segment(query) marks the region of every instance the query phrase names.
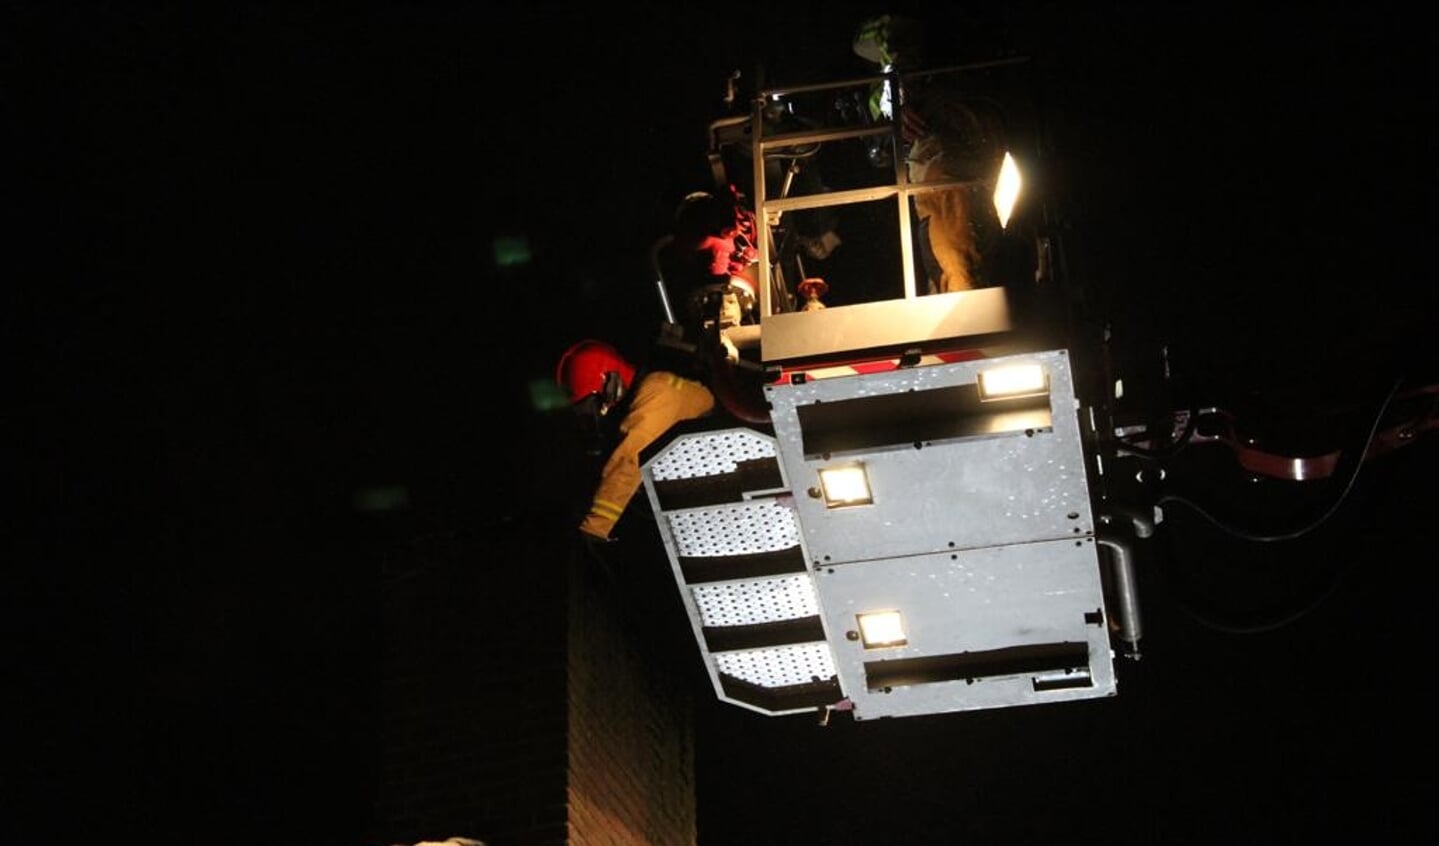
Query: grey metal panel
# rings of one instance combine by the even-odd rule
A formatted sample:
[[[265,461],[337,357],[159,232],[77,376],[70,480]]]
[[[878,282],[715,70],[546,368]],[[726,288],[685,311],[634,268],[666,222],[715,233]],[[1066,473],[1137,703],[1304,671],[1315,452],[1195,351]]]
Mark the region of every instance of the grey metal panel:
[[[897,370],[884,373],[813,380],[801,385],[777,384],[766,387],[782,469],[795,494],[794,503],[811,562],[834,565],[954,550],[1088,536],[1095,531],[1069,358],[1062,350]],[[805,458],[798,408],[807,404],[974,384],[981,369],[1021,361],[1041,363],[1049,373],[1052,428],[1029,435],[1017,432],[931,443],[918,450],[908,444],[832,458]],[[817,484],[819,468],[854,461],[864,463],[873,491],[874,504],[832,510],[805,492]]]
[[[1074,385],[1066,351],[1055,350],[766,386],[772,407],[773,437],[743,428],[683,434],[644,464],[644,481],[686,610],[719,700],[772,716],[812,712],[814,706],[756,704],[727,689],[727,677],[772,690],[829,680],[859,720],[1007,707],[1113,696],[1116,680]],[[1048,429],[979,435],[853,451],[832,460],[864,463],[873,486],[874,504],[831,510],[807,494],[826,458],[805,456],[799,409],[809,405],[972,386],[983,369],[1018,362],[1039,363],[1049,376]],[[736,502],[663,512],[655,492],[656,479],[687,478],[732,470],[737,461],[770,454],[778,460],[782,487],[744,492]],[[679,557],[760,553],[799,545],[809,570],[759,578],[686,583]],[[711,653],[705,639],[705,625],[743,625],[818,613],[826,640]],[[897,609],[904,617],[908,642],[900,646],[870,650],[846,635],[857,628],[857,613]]]
[[[762,317],[760,342],[762,361],[772,363],[832,355],[835,351],[901,347],[972,336],[981,336],[1009,331],[1012,327],[1005,289],[997,287],[827,308],[815,311],[778,313]]]
[[[1095,541],[1087,538],[1005,546],[870,562],[860,566],[820,568],[815,583],[827,621],[841,686],[853,703],[856,720],[1004,707],[1111,696],[1117,689],[1105,615],[1092,616],[1104,606]],[[1020,646],[1076,641],[1088,644],[1088,686],[1036,691],[1035,674],[941,681],[894,686],[888,691],[867,689],[865,661],[951,655]],[[866,650],[859,641],[845,639],[844,632],[857,629],[858,612],[899,609],[906,625],[907,645]]]

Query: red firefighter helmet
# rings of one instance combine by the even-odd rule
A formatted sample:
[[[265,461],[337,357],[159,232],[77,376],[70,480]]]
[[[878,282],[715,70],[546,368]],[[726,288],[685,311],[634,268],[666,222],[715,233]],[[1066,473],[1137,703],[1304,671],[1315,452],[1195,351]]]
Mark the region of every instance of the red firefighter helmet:
[[[561,355],[556,368],[556,380],[565,389],[572,404],[580,402],[592,396],[599,396],[603,405],[608,406],[617,401],[621,392],[629,388],[636,372],[635,367],[626,360],[614,346],[602,341],[587,339],[573,344]]]

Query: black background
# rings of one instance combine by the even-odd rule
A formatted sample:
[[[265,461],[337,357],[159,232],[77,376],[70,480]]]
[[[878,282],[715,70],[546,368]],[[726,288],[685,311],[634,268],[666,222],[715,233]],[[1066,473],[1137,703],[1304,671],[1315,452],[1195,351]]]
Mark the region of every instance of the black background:
[[[575,336],[643,333],[656,319],[644,258],[677,199],[707,179],[702,146],[729,70],[763,67],[782,83],[863,72],[847,46],[854,25],[877,8],[791,4],[692,9],[601,5],[500,10],[462,4],[13,5],[3,29],[8,134],[7,445],[19,498],[8,525],[9,803],[51,836],[114,835],[137,801],[175,823],[164,842],[285,842],[284,812],[329,817],[342,844],[369,808],[355,760],[365,727],[341,704],[373,670],[372,595],[350,575],[375,553],[350,499],[362,487],[397,482],[412,492],[410,532],[485,532],[497,525],[562,524],[585,496],[578,471],[549,486],[532,477],[554,452],[553,427],[532,425],[528,388]],[[1395,843],[1421,840],[1433,781],[1428,697],[1433,443],[1422,440],[1364,468],[1352,486],[1247,481],[1221,448],[1179,466],[1174,488],[1249,526],[1289,524],[1347,493],[1331,519],[1291,543],[1247,543],[1176,506],[1140,562],[1146,658],[1124,665],[1114,701],[819,727],[807,719],[766,719],[700,696],[701,843],[1298,842],[1332,835]],[[1062,201],[1075,272],[1113,327],[1113,348],[1141,384],[1166,346],[1185,395],[1241,408],[1275,446],[1318,439],[1354,450],[1391,387],[1434,382],[1434,63],[1419,19],[1339,5],[1283,15],[1212,4],[1172,7],[1025,3],[965,11],[921,10],[935,39],[977,59],[1003,50],[1036,56],[1059,159],[1050,187]],[[536,260],[520,272],[493,269],[490,243],[503,234],[525,234]],[[627,560],[666,578],[638,514],[630,516]],[[196,738],[186,717],[224,700],[242,703]],[[67,793],[68,775],[95,768],[116,778]],[[238,821],[242,807],[295,809]],[[501,485],[476,470],[499,455]]]

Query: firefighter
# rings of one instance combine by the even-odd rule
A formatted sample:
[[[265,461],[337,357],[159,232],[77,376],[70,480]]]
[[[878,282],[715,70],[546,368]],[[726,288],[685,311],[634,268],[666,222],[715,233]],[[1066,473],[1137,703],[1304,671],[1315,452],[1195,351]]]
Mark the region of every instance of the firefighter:
[[[913,199],[920,253],[931,293],[968,290],[984,286],[979,230],[986,225],[983,177],[996,168],[1002,148],[1001,131],[994,117],[944,82],[919,80],[906,82],[896,98],[900,103],[897,116],[903,145],[908,182],[914,184],[968,179],[969,185],[917,194]],[[854,53],[887,73],[912,71],[922,64],[925,45],[923,24],[913,19],[895,15],[882,15],[862,22],[851,43]],[[870,110],[892,115],[888,85],[877,87]]]
[[[605,461],[588,510],[577,527],[586,542],[610,542],[613,529],[641,484],[640,453],[678,422],[708,416],[716,407],[715,395],[700,381],[666,369],[635,367],[610,343],[586,338],[565,349],[557,364],[556,379],[565,390],[575,412],[601,430],[616,418],[619,439]]]

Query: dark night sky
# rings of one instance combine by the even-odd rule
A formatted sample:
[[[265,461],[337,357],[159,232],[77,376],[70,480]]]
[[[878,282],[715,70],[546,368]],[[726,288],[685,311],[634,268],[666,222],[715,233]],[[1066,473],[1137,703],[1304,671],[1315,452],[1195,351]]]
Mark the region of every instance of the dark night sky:
[[[144,5],[9,3],[1,25],[12,267],[3,317],[13,400],[5,417],[22,496],[5,534],[14,547],[7,664],[33,659],[9,698],[20,715],[9,749],[40,753],[8,781],[50,836],[112,835],[110,822],[77,832],[69,798],[48,789],[74,759],[135,760],[144,741],[113,697],[144,678],[146,698],[197,696],[179,671],[210,658],[202,682],[221,698],[265,680],[246,620],[278,617],[313,656],[335,651],[331,678],[310,679],[317,702],[355,666],[356,598],[342,576],[361,554],[348,497],[366,484],[409,486],[418,531],[484,531],[486,524],[574,506],[528,476],[529,457],[526,389],[572,337],[652,325],[644,254],[676,200],[704,179],[703,142],[728,70],[763,64],[778,82],[858,72],[846,43],[868,7],[766,4],[707,12],[611,5],[501,12],[461,3]],[[1146,660],[1122,667],[1117,701],[818,728],[806,719],[767,719],[715,702],[701,707],[701,843],[1084,842],[1295,842],[1348,834],[1373,842],[1418,841],[1432,784],[1425,624],[1436,585],[1428,536],[1436,444],[1422,442],[1366,467],[1342,508],[1320,531],[1288,544],[1244,544],[1176,510],[1143,560]],[[1420,21],[1342,6],[1284,16],[1210,4],[1169,7],[1030,3],[932,14],[977,58],[999,42],[1039,57],[1075,257],[1123,352],[1139,361],[1166,343],[1187,386],[1212,403],[1237,403],[1302,430],[1330,407],[1361,409],[1342,418],[1349,437],[1397,378],[1435,382],[1436,298],[1432,267],[1435,65]],[[1194,465],[1193,491],[1270,518],[1314,492],[1241,485],[1219,453]],[[536,263],[524,273],[497,273],[488,260],[493,236],[527,235]],[[496,501],[473,469],[491,443],[504,443],[510,496]],[[1328,599],[1290,626],[1245,636],[1206,624],[1263,621],[1323,594]],[[335,604],[318,608],[300,598],[329,593]],[[872,769],[892,786],[868,789]]]

